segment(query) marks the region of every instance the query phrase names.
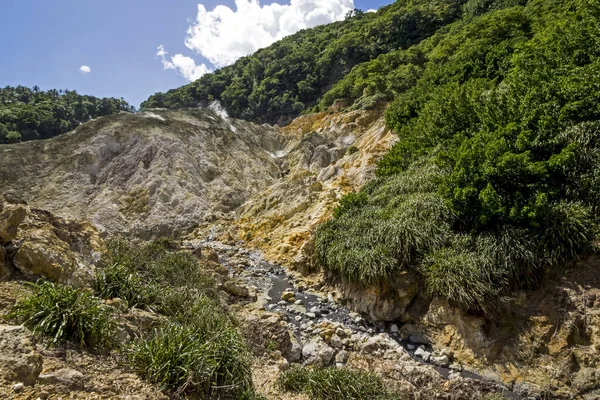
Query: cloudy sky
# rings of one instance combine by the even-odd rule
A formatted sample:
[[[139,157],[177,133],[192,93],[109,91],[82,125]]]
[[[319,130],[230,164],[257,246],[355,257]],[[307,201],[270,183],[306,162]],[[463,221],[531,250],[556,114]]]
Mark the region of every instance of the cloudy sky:
[[[374,10],[394,0],[168,0],[114,0],[92,1],[70,0],[51,1],[45,0],[0,0],[0,50],[2,54],[0,65],[0,86],[13,85],[39,86],[43,89],[58,88],[74,89],[83,94],[123,97],[136,107],[151,94],[180,86],[208,72],[231,63],[237,59],[298,30],[341,19],[351,9]]]

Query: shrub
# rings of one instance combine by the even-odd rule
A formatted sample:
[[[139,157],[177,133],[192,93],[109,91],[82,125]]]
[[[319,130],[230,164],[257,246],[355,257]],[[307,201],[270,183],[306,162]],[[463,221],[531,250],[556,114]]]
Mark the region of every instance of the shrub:
[[[282,373],[278,378],[277,385],[281,390],[293,392],[305,392],[311,399],[320,400],[367,400],[391,398],[391,394],[387,391],[381,378],[374,374],[361,371],[354,371],[343,368],[325,368],[309,369],[298,366],[296,366]]]
[[[103,260],[103,267],[97,272],[95,284],[96,293],[103,298],[109,298],[119,297],[127,300],[130,305],[162,313],[169,316],[176,314],[179,309],[188,307],[198,294],[215,296],[215,286],[213,280],[203,272],[196,258],[192,255],[184,253],[170,251],[171,245],[163,240],[158,242],[136,245],[129,243],[122,239],[114,239],[107,242],[108,250]]]
[[[32,294],[17,303],[11,311],[10,317],[23,324],[37,334],[47,337],[52,345],[56,345],[65,341],[73,341],[87,347],[98,348],[105,346],[111,346],[116,325],[113,315],[112,309],[103,305],[100,300],[88,292],[84,292],[74,288],[47,282],[39,284],[30,284],[33,290]]]
[[[127,266],[122,264],[111,264],[98,270],[95,279],[95,291],[100,298],[111,299],[117,297],[126,300],[131,307],[135,307],[151,309],[157,305],[161,297],[160,289],[155,285],[149,284],[142,281],[141,277]]]
[[[155,330],[149,338],[136,341],[129,353],[130,363],[140,375],[160,385],[163,390],[171,392],[178,396],[196,396],[203,399],[227,399],[252,398],[253,395],[250,354],[231,317],[220,311],[218,306],[206,297],[202,297],[189,309],[185,310],[170,324]]]

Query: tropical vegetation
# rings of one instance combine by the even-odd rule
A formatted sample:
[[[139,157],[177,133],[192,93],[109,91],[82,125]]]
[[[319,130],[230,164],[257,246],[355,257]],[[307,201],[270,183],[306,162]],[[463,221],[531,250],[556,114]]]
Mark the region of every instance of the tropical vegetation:
[[[134,111],[134,107],[130,106],[125,100],[113,98],[101,98],[85,95],[79,95],[76,91],[62,90],[54,90],[43,91],[38,87],[29,88],[22,86],[13,87],[7,86],[0,89],[0,143],[11,143],[39,139],[47,139],[71,131],[79,125],[94,118],[124,111],[129,112]]]

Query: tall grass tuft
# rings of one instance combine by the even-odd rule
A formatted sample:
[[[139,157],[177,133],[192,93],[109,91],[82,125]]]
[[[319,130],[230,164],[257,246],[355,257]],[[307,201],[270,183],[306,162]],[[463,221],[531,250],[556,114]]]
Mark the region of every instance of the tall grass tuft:
[[[33,290],[32,294],[17,303],[11,311],[9,317],[21,323],[38,335],[46,337],[53,346],[66,341],[73,341],[78,343],[82,346],[93,348],[112,347],[116,325],[112,309],[102,304],[100,300],[89,293],[71,287],[47,282],[39,284],[30,284]]]
[[[129,353],[130,363],[140,375],[160,385],[163,390],[171,392],[180,397],[193,396],[203,399],[237,399],[251,396],[253,392],[250,354],[242,337],[238,332],[231,317],[220,311],[218,306],[206,297],[200,297],[193,307],[183,312],[177,320],[168,325],[155,330],[150,337],[136,341]]]
[[[302,392],[308,395],[311,399],[320,400],[367,400],[388,399],[392,399],[392,394],[387,391],[384,383],[380,377],[372,373],[360,371],[354,371],[343,368],[323,368],[309,369],[298,366],[296,366],[282,373],[278,378],[277,385],[281,390],[298,393]]]

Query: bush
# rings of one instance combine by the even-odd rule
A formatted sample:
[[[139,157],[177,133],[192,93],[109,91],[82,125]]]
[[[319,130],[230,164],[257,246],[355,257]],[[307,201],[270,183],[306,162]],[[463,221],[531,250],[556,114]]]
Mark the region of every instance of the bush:
[[[103,305],[100,300],[88,292],[84,292],[74,288],[47,282],[39,284],[30,284],[33,290],[32,294],[17,303],[11,311],[10,317],[23,324],[37,334],[47,337],[52,345],[57,345],[65,341],[73,341],[90,348],[100,348],[106,346],[111,346],[116,326],[112,309]]]
[[[174,252],[169,250],[172,246],[171,242],[163,240],[146,244],[135,245],[122,239],[114,239],[107,242],[108,251],[103,260],[103,267],[96,273],[95,290],[100,297],[110,299],[117,297],[127,300],[130,305],[153,311],[157,311],[169,316],[176,314],[182,308],[188,307],[198,294],[202,294],[215,297],[215,286],[213,280],[203,272],[197,259],[192,255],[186,253]]]
[[[600,80],[600,7],[597,2],[572,0],[555,2],[509,0],[468,0],[464,9],[465,17],[411,49],[388,54],[353,70],[382,85],[364,86],[367,96],[373,90],[388,93],[385,82],[395,68],[401,73],[409,63],[422,69],[416,80],[399,92],[386,112],[386,124],[397,131],[399,140],[378,164],[377,179],[355,194],[343,198],[332,219],[317,229],[315,245],[318,260],[331,277],[366,283],[380,282],[408,269],[418,274],[432,296],[441,297],[466,310],[496,313],[513,290],[539,287],[547,272],[555,271],[594,248],[600,225],[600,198],[598,194],[600,150],[600,90],[590,83]],[[424,61],[406,57],[422,53]]]
[[[98,296],[105,299],[120,298],[126,300],[129,306],[147,309],[152,309],[157,306],[161,298],[161,291],[157,286],[143,282],[140,276],[136,272],[132,272],[128,266],[120,264],[111,264],[98,270],[95,279],[95,290]]]
[[[231,317],[219,311],[219,307],[206,297],[200,297],[192,307],[184,310],[171,324],[155,330],[149,338],[135,342],[129,353],[130,363],[140,375],[160,385],[163,390],[171,392],[178,396],[196,396],[203,399],[229,399],[252,398],[253,395],[250,354]]]
[[[387,391],[381,378],[374,374],[361,371],[354,371],[343,368],[325,368],[309,369],[298,366],[296,366],[282,373],[278,378],[277,385],[283,391],[297,392],[302,392],[308,395],[311,399],[320,400],[366,400],[383,399],[391,398],[391,394]]]

